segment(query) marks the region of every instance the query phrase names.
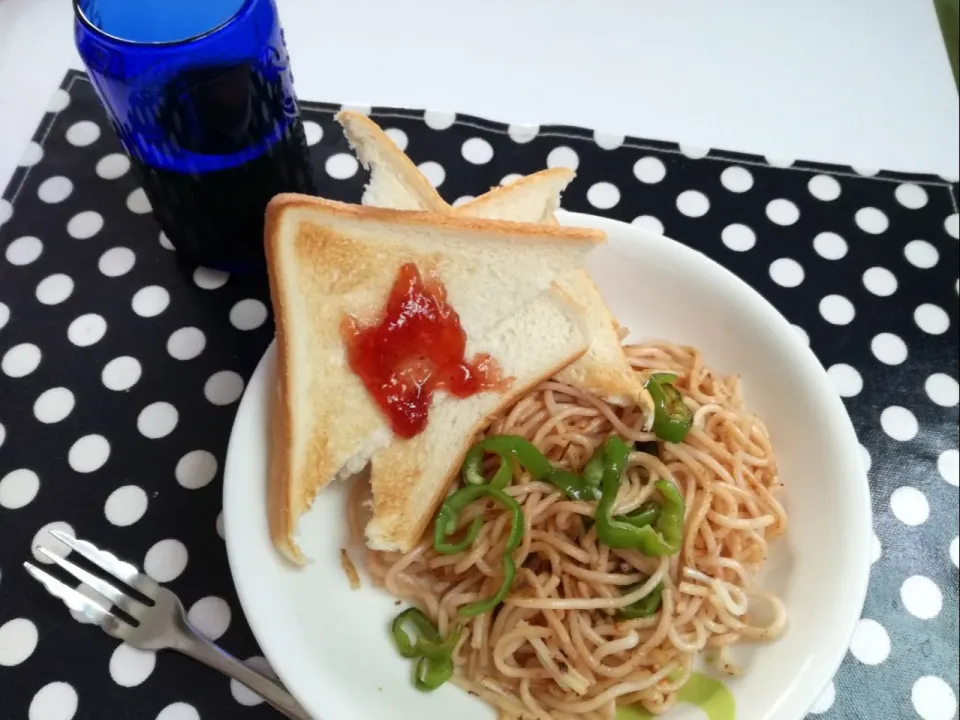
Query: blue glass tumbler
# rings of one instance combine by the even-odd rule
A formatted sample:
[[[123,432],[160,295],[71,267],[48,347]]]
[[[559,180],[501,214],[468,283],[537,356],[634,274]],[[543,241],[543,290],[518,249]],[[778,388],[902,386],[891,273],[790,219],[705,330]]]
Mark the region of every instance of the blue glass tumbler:
[[[164,233],[181,253],[197,264],[233,271],[257,270],[263,263],[263,220],[266,203],[279,192],[315,193],[306,141],[275,0],[74,0],[76,44],[93,84],[134,167]]]

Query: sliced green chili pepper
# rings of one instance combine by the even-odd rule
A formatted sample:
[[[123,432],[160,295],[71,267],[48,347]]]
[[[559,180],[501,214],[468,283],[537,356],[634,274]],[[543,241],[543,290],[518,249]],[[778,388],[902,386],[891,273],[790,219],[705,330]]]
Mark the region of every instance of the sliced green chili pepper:
[[[489,483],[482,473],[482,465],[485,449],[485,441],[481,441],[472,446],[467,453],[462,469],[462,477],[464,484],[468,486],[479,485],[490,485],[501,489],[507,486],[512,478],[512,464],[507,453],[494,451],[500,458],[500,466]]]
[[[504,556],[502,565],[504,573],[504,580],[497,592],[492,596],[483,600],[477,601],[461,607],[458,612],[461,616],[470,617],[486,613],[496,608],[503,600],[506,596],[513,582],[516,572],[516,566],[515,562],[510,554],[510,549]]]
[[[599,488],[602,481],[605,458],[604,448],[600,445],[594,452],[582,470],[583,479],[588,486],[595,488]]]
[[[398,615],[391,624],[391,632],[396,646],[402,657],[409,659],[417,659],[414,669],[414,684],[417,689],[426,692],[434,690],[447,681],[453,675],[453,666],[452,655],[461,635],[461,625],[455,625],[445,638],[441,638],[436,627],[419,608],[409,608]],[[406,628],[409,624],[415,632],[415,640],[411,640]]]
[[[693,420],[693,415],[690,409],[684,404],[682,395],[672,383],[677,377],[672,374],[659,373],[652,376],[645,385],[650,394],[654,404],[655,411],[653,429],[657,437],[668,442],[679,443],[683,441],[692,426]]]
[[[437,659],[422,657],[416,663],[414,669],[414,685],[420,692],[432,692],[441,686],[452,677],[454,669],[452,658],[448,656]]]
[[[598,537],[606,544],[615,547],[636,549],[646,556],[653,557],[671,556],[679,552],[682,542],[683,516],[683,499],[673,485],[665,481],[656,481],[656,487],[665,497],[665,502],[656,521],[653,525],[638,527],[619,518],[610,518],[608,522],[598,521]]]
[[[493,487],[485,485],[472,485],[461,489],[449,496],[439,509],[434,526],[434,548],[439,554],[450,555],[465,551],[475,540],[484,522],[482,515],[475,518],[467,530],[462,540],[456,543],[449,542],[447,538],[457,530],[459,513],[468,505],[474,501],[483,497],[488,497]]]
[[[612,516],[611,511],[619,490],[620,478],[628,453],[627,447],[620,437],[612,436],[605,444],[605,468],[602,483],[602,495],[596,509],[595,520],[598,539],[609,547],[623,549],[636,549],[645,555],[653,557],[672,555],[679,551],[682,540],[684,501],[676,487],[667,481],[659,480],[654,484],[665,500],[659,509],[659,514],[653,519],[653,511],[647,508],[633,518],[625,516]],[[648,520],[652,520],[652,524],[642,524]]]
[[[484,613],[494,608],[503,600],[511,586],[517,569],[510,554],[518,548],[523,537],[524,525],[523,513],[520,504],[501,489],[490,484],[472,484],[458,490],[448,497],[439,510],[435,523],[434,534],[434,549],[441,554],[453,554],[464,551],[476,538],[483,523],[483,518],[479,517],[475,519],[460,542],[451,543],[446,539],[457,529],[459,513],[471,503],[479,499],[487,498],[492,499],[504,506],[511,513],[511,524],[503,558],[504,580],[499,590],[492,597],[463,606],[459,611],[462,616],[471,616]]]
[[[563,491],[570,499],[592,501],[597,499],[596,486],[591,486],[581,477],[575,473],[555,468],[550,462],[532,443],[518,436],[501,435],[487,437],[474,445],[468,452],[464,462],[462,473],[464,484],[470,486],[490,485],[499,489],[506,487],[512,476],[512,466],[508,459],[514,459],[536,480],[548,482]],[[500,456],[501,466],[488,484],[481,469],[484,452],[490,452]]]
[[[568,498],[577,501],[586,501],[591,502],[599,499],[599,488],[588,485],[583,478],[572,472],[558,469],[544,479],[547,482],[553,485],[565,493]]]
[[[511,530],[507,545],[509,553],[518,547],[522,537],[524,528],[522,509],[517,501],[499,489],[489,485],[472,485],[456,491],[445,500],[438,512],[434,529],[434,548],[438,553],[448,555],[464,551],[475,539],[484,521],[482,517],[476,517],[468,529],[465,538],[457,543],[448,543],[447,538],[457,529],[459,513],[472,502],[482,498],[492,498],[511,511]]]
[[[414,607],[401,612],[393,621],[391,625],[391,632],[396,646],[401,656],[408,659],[423,657],[435,659],[451,655],[459,640],[461,632],[461,625],[455,625],[445,638],[441,638],[436,627],[426,616],[422,611]],[[409,623],[415,632],[415,640],[411,642],[411,637],[406,628]]]
[[[662,602],[663,584],[659,583],[648,595],[620,609],[617,613],[617,618],[625,620],[630,619],[637,619],[650,617],[656,613],[660,608]],[[636,590],[644,584],[642,582],[625,588],[621,593],[625,595]]]
[[[661,507],[656,501],[647,501],[632,512],[617,517],[635,527],[640,528],[655,524],[661,515]]]
[[[391,625],[391,632],[396,646],[401,656],[408,659],[419,657],[422,653],[417,649],[421,639],[425,639],[429,642],[440,643],[440,637],[436,628],[420,609],[414,607],[403,611],[394,619]],[[408,623],[413,626],[417,634],[416,638],[412,640],[405,627]]]

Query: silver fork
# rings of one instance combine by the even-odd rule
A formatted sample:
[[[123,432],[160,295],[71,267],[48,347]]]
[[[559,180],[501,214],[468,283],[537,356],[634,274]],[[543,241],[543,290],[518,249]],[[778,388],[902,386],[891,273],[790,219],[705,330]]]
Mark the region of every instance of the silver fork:
[[[67,607],[84,615],[110,635],[141,650],[173,649],[198,660],[245,685],[286,716],[298,720],[311,720],[309,715],[279,683],[255,671],[204,638],[188,623],[182,605],[177,596],[128,563],[86,541],[78,539],[59,530],[49,530],[53,536],[107,573],[138,591],[155,603],[152,607],[126,594],[106,581],[41,546],[37,546],[36,550],[68,572],[108,601],[107,606],[82,594],[30,562],[24,562],[25,569],[53,595],[61,599]],[[110,604],[133,618],[139,624],[135,626],[111,612]]]

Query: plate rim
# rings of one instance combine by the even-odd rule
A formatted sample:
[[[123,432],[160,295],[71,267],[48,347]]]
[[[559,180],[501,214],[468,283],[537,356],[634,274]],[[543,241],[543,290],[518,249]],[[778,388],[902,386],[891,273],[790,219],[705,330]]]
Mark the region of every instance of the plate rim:
[[[275,352],[275,336],[265,350],[245,388],[232,425],[224,465],[222,494],[224,535],[229,567],[243,614],[258,645],[278,677],[282,679],[281,662],[273,661],[279,654],[264,625],[264,619],[248,612],[251,605],[249,579],[243,574],[236,532],[230,520],[230,477],[237,474],[230,471],[242,461],[235,430],[253,402],[251,390],[264,375],[271,352]],[[842,638],[844,642],[835,645],[829,661],[810,669],[817,691],[804,701],[799,713],[782,720],[803,720],[838,671],[848,650],[866,601],[872,567],[869,550],[872,539],[873,511],[867,470],[858,461],[854,489],[859,501],[858,519],[863,525],[864,536],[855,544],[861,549],[857,577],[848,579],[846,591],[854,590],[854,602],[847,605],[847,616],[841,624],[847,629]],[[791,325],[785,316],[753,287],[730,270],[705,254],[667,236],[651,232],[625,222],[590,214],[559,210],[556,215],[560,224],[594,228],[630,234],[640,240],[667,244],[680,255],[706,263],[752,298],[754,305],[772,323]],[[859,441],[851,418],[839,395],[827,392],[828,404],[833,421],[839,422],[844,435],[841,444],[859,448]],[[821,374],[824,383],[828,384],[826,371],[810,347],[795,333],[789,333],[786,342],[807,368]],[[287,688],[317,720],[342,720],[322,715],[312,699],[300,695],[294,687]]]

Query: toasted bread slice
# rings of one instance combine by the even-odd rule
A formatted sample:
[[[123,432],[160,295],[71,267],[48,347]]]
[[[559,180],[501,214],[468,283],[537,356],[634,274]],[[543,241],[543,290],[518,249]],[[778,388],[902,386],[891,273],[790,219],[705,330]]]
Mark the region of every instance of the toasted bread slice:
[[[445,213],[449,206],[410,159],[377,124],[361,113],[344,110],[337,114],[336,119],[342,126],[346,137],[362,166],[369,171],[371,176],[361,200],[364,205],[402,210],[421,210]]]
[[[576,174],[565,168],[544,170],[497,188],[456,208],[450,208],[409,159],[377,124],[364,115],[342,110],[336,117],[360,161],[372,174],[363,197],[364,204],[401,209],[446,210],[460,216],[548,224],[557,224],[554,215],[559,206],[560,195]],[[648,393],[635,375],[622,349],[617,324],[588,273],[581,268],[558,280],[558,285],[586,309],[591,346],[583,357],[557,374],[557,380],[620,405],[637,404],[646,409],[650,423],[653,418],[653,405]]]
[[[520,178],[511,183],[493,188],[486,193],[459,206],[452,208],[452,212],[462,216],[556,225],[555,213],[559,208],[561,194],[574,178],[576,173],[567,168],[553,168],[540,171]],[[387,193],[383,193],[377,196],[393,197]]]
[[[376,452],[394,441],[388,423],[348,364],[340,327],[345,314],[370,323],[379,317],[400,267],[409,261],[435,274],[446,288],[449,303],[458,313],[471,353],[486,343],[498,353],[508,351],[494,342],[502,320],[532,311],[524,309],[553,286],[554,279],[582,265],[587,253],[605,238],[599,231],[491,221],[440,214],[398,211],[344,204],[300,195],[279,195],[267,207],[265,244],[278,345],[278,385],[273,417],[273,435],[268,509],[272,539],[280,552],[299,565],[307,560],[293,538],[298,519],[309,507],[316,493],[332,480],[359,472]],[[542,356],[555,370],[578,356],[569,332],[567,345]],[[513,375],[517,381],[491,403],[495,409],[541,378]],[[530,327],[538,333],[524,341],[531,349],[550,343],[559,326]],[[468,411],[466,421],[468,428],[479,422]],[[579,309],[568,308],[568,324]],[[504,368],[508,377],[513,374],[512,365]],[[459,449],[451,444],[449,452],[455,456]],[[428,430],[435,422],[432,409]],[[467,402],[461,412],[475,407]]]

